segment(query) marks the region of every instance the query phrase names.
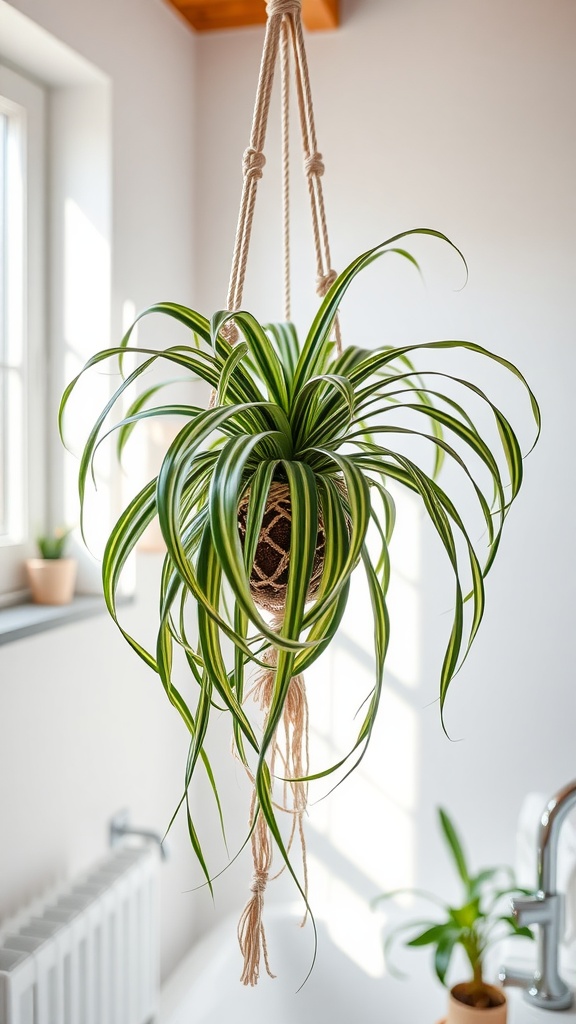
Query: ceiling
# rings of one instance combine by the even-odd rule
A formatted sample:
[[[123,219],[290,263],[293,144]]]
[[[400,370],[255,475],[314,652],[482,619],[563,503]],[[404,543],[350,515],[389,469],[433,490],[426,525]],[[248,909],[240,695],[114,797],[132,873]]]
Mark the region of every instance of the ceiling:
[[[262,24],[266,23],[266,9],[265,0],[167,0],[171,5],[184,17],[195,30],[200,32]],[[310,31],[334,29],[339,25],[339,0],[302,0],[302,14],[305,27]]]

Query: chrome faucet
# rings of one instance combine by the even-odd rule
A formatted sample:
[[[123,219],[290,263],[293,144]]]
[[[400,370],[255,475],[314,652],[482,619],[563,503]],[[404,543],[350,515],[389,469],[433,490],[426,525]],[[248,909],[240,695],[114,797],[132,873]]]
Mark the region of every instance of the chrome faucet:
[[[130,815],[128,810],[122,810],[115,814],[109,823],[109,843],[112,848],[119,846],[125,836],[136,836],[152,842],[158,845],[162,860],[168,860],[168,850],[160,833],[148,829],[136,828],[130,825]]]
[[[549,801],[540,819],[537,856],[538,890],[534,896],[523,898],[512,898],[512,913],[520,926],[539,925],[536,971],[526,972],[502,967],[499,977],[503,984],[523,988],[526,1000],[536,1006],[550,1010],[561,1010],[569,1008],[573,1002],[573,993],[559,975],[558,964],[563,925],[564,896],[557,891],[558,842],[562,824],[568,813],[576,804],[576,780],[564,787]]]

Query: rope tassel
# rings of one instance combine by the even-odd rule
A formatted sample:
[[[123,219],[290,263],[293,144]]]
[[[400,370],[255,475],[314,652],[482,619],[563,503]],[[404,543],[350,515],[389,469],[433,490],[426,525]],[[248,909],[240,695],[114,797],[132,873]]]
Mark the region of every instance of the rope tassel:
[[[272,744],[270,760],[270,772],[272,778],[279,762],[284,780],[282,804],[274,803],[275,807],[292,816],[291,831],[285,847],[289,853],[297,834],[301,845],[303,869],[303,891],[307,895],[308,884],[305,840],[303,822],[307,801],[307,783],[293,781],[308,774],[309,751],[308,728],[308,709],[304,678],[300,675],[292,678],[285,702],[280,725]],[[260,965],[263,958],[266,971],[271,978],[275,977],[270,968],[265,930],[263,922],[264,896],[268,881],[277,878],[284,871],[284,866],[274,875],[270,877],[272,861],[272,841],[269,828],[256,803],[255,791],[251,800],[250,823],[256,818],[251,839],[253,874],[250,897],[241,915],[238,926],[238,938],[244,964],[241,980],[245,985],[256,986],[260,975]],[[262,671],[251,692],[265,714],[264,727],[269,714],[275,678],[276,650],[270,649],[267,657],[270,667]],[[305,923],[306,913],[301,923]]]
[[[245,985],[255,986],[259,980],[261,955],[263,955],[266,971],[271,978],[275,977],[270,968],[265,931],[262,919],[264,904],[264,895],[268,880],[272,859],[272,849],[268,827],[261,813],[258,812],[258,816],[251,839],[254,873],[251,888],[252,894],[245,907],[238,924],[238,940],[244,960],[244,966],[240,981]],[[252,819],[256,809],[255,793],[252,798],[251,815]]]

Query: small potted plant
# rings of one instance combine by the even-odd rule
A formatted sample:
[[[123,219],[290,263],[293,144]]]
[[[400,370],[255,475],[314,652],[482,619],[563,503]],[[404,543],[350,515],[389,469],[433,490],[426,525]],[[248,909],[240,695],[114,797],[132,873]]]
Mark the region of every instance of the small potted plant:
[[[471,972],[469,979],[451,987],[447,1017],[439,1024],[505,1024],[507,1017],[506,997],[502,989],[488,983],[486,979],[486,954],[497,942],[512,935],[533,939],[531,929],[519,926],[509,910],[509,897],[526,892],[515,884],[514,875],[510,868],[501,866],[482,869],[475,874],[471,873],[463,848],[453,823],[445,811],[439,807],[438,811],[441,830],[463,888],[463,900],[459,906],[453,906],[431,894],[417,890],[397,890],[379,895],[372,903],[376,905],[401,893],[410,892],[430,900],[439,907],[440,913],[438,920],[421,920],[405,922],[389,930],[385,942],[385,953],[387,957],[400,934],[415,932],[405,943],[408,948],[434,947],[434,970],[441,983],[447,987],[447,975],[454,952],[458,946],[463,950]]]
[[[61,605],[70,603],[73,595],[76,577],[77,563],[74,558],[63,556],[71,529],[60,528],[49,534],[41,535],[35,538],[40,557],[28,559],[26,563],[27,575],[33,602],[40,604]]]

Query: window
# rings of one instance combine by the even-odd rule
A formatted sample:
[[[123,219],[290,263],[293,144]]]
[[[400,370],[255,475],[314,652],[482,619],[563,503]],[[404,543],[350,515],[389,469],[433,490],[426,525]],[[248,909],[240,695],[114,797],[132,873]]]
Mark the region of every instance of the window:
[[[9,388],[9,366],[10,358],[8,338],[9,334],[7,321],[8,315],[8,305],[7,296],[12,291],[8,276],[10,272],[9,253],[14,247],[11,237],[11,226],[8,220],[10,205],[8,199],[16,190],[10,182],[10,165],[9,161],[10,145],[9,133],[10,125],[9,114],[0,107],[0,233],[3,271],[0,280],[0,323],[1,327],[0,342],[0,514],[0,536],[4,538],[10,535],[9,511],[7,503],[8,479],[10,474],[9,461],[10,448],[7,442],[7,433],[9,418],[7,403]],[[20,231],[16,231],[17,237],[14,241],[18,245]]]
[[[24,560],[35,553],[35,537],[63,525],[78,526],[77,459],[66,454],[57,434],[57,411],[62,390],[93,352],[108,342],[113,314],[111,304],[112,91],[110,78],[7,2],[0,0],[0,122],[2,134],[0,158],[0,604],[20,603],[27,598]],[[78,584],[81,593],[93,593],[100,588],[91,559],[79,550]],[[109,499],[108,515],[112,515],[111,482],[105,479],[102,490]],[[104,375],[97,383],[107,390],[110,383]],[[118,311],[114,335],[119,336],[121,316]],[[76,437],[67,437],[73,448]]]
[[[23,559],[33,551],[35,534],[42,526],[44,499],[45,436],[44,421],[44,295],[44,113],[45,101],[43,89],[10,68],[0,65],[0,595],[17,595],[23,589]]]

